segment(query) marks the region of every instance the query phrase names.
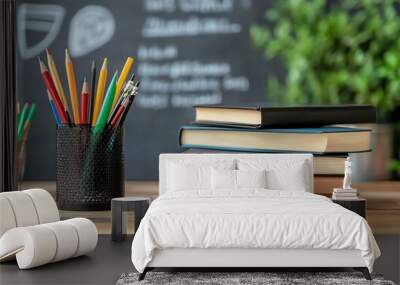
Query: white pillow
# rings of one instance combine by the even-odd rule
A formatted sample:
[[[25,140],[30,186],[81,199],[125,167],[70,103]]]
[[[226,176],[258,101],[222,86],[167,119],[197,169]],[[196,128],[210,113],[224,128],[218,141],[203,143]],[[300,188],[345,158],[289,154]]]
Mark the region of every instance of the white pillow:
[[[267,187],[265,188],[276,190],[302,191],[306,191],[306,188],[309,182],[307,178],[307,174],[306,163],[302,160],[290,160],[292,159],[282,160],[283,159],[272,161],[274,160],[248,159],[238,159],[237,162],[239,170],[253,171],[258,170],[266,170],[267,182]]]
[[[236,170],[236,175],[237,187],[240,188],[267,188],[267,171],[265,170],[253,170],[249,171],[245,170]]]
[[[266,188],[267,184],[266,170],[256,170],[252,171],[240,170],[214,169],[214,167],[211,171],[211,188],[214,190],[238,190],[244,188]]]
[[[222,169],[235,169],[235,161],[215,161],[215,163],[208,163],[208,165],[199,163],[191,163],[178,161],[176,162],[169,162],[167,166],[167,191],[174,191],[197,190],[211,190],[211,168]]]
[[[269,189],[278,190],[299,191],[306,192],[305,184],[307,184],[305,175],[304,174],[303,167],[298,167],[289,172],[281,171],[275,169],[273,170],[268,170],[267,174],[268,186]]]
[[[236,180],[236,170],[230,170],[218,169],[212,168],[211,173],[211,189],[216,190],[220,189],[231,190],[235,190],[237,185]]]

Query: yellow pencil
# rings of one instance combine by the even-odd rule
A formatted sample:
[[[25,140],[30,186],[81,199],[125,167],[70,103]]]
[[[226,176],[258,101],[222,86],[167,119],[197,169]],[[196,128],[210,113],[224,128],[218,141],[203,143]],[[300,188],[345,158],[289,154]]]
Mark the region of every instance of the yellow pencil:
[[[132,57],[128,57],[123,68],[121,73],[117,82],[115,95],[113,101],[111,110],[113,110],[118,100],[125,81],[127,77],[134,62],[134,60]]]
[[[104,94],[107,78],[107,66],[108,60],[106,57],[103,61],[103,63],[99,74],[99,78],[97,87],[95,100],[94,105],[92,121],[92,126],[93,128],[96,124],[97,118],[98,117],[103,100]]]
[[[52,78],[58,93],[64,106],[65,111],[68,111],[68,103],[66,99],[62,84],[60,78],[54,59],[52,55],[49,50],[49,49],[46,48],[47,60],[49,68],[50,74]]]
[[[68,82],[70,93],[73,116],[73,117],[75,124],[80,124],[79,106],[77,93],[77,89],[76,80],[73,64],[70,57],[67,48],[65,51],[65,60],[66,70]]]

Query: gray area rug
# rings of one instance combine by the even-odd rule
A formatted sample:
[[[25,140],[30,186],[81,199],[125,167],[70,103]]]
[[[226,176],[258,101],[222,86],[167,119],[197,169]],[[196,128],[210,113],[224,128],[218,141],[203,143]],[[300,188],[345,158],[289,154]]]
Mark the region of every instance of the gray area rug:
[[[151,284],[156,284],[158,285],[169,284],[173,285],[196,284],[230,285],[235,284],[261,284],[274,285],[278,284],[287,285],[307,284],[342,285],[350,284],[387,285],[396,285],[392,281],[384,280],[382,276],[378,275],[372,275],[373,281],[366,280],[360,272],[320,272],[316,273],[312,272],[225,272],[148,272],[144,280],[138,281],[138,273],[132,273],[122,274],[116,284],[119,285],[131,285],[138,284],[142,285]]]

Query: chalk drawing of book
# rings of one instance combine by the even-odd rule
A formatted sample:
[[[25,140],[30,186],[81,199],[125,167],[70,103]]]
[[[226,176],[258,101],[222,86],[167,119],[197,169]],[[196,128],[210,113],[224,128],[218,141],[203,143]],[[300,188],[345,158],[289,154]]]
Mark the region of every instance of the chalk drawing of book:
[[[41,53],[52,43],[59,33],[65,14],[65,8],[59,5],[47,4],[22,4],[18,7],[17,16],[17,33],[19,50],[22,58],[27,59],[37,56]],[[28,41],[32,41],[34,43],[28,43]]]

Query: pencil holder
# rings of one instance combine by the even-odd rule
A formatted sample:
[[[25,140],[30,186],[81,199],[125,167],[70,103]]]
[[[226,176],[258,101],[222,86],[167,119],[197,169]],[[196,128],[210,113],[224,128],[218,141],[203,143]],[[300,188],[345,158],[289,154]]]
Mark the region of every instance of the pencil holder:
[[[110,210],[111,199],[117,197],[123,196],[124,190],[123,138],[123,132],[121,128],[105,131],[97,135],[93,134],[90,127],[82,125],[74,127],[64,126],[62,125],[57,127],[56,134],[56,141],[57,145],[56,152],[56,182],[57,186],[56,199],[59,208],[63,210],[93,211],[106,210]]]

